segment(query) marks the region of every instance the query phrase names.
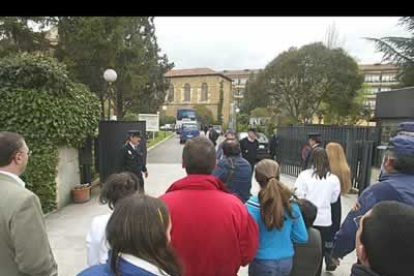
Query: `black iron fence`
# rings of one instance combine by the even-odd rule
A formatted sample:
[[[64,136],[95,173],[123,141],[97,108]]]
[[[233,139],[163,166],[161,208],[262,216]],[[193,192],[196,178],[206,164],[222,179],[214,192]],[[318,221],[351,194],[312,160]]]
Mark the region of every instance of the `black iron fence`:
[[[302,156],[303,150],[308,141],[308,133],[320,133],[323,147],[330,142],[336,142],[342,145],[345,151],[348,163],[351,169],[353,187],[361,191],[369,185],[371,176],[371,167],[375,164],[374,161],[379,159],[380,152],[375,148],[380,144],[380,130],[376,127],[363,127],[341,126],[319,125],[307,125],[303,126],[290,126],[278,128],[279,144],[276,156],[281,165],[281,171],[282,173],[297,177],[301,171]]]

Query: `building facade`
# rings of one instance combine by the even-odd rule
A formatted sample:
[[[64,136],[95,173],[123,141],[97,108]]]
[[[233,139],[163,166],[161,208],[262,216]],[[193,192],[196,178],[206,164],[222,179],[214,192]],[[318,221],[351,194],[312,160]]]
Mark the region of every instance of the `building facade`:
[[[234,102],[235,108],[240,107],[242,101],[243,101],[245,93],[246,87],[247,82],[251,74],[257,75],[258,74],[260,70],[258,69],[245,69],[243,70],[225,70],[221,72],[224,75],[232,79],[233,89],[232,93],[233,93]]]
[[[398,71],[398,66],[391,64],[369,64],[365,65],[360,65],[359,67],[364,76],[364,84],[369,88],[369,94],[366,100],[366,104],[370,109],[373,113],[375,109],[376,99],[376,94],[380,92],[384,92],[392,90],[394,86],[398,85],[397,77]]]
[[[232,88],[232,79],[220,73],[208,68],[196,68],[192,69],[171,70],[164,75],[170,81],[170,86],[166,98],[166,108],[165,112],[167,116],[177,116],[177,110],[181,108],[194,108],[198,105],[203,105],[212,111],[215,120],[218,120],[218,109],[220,101],[220,90],[223,89],[223,105],[222,112],[224,124],[229,124],[233,115],[231,105],[233,101]]]

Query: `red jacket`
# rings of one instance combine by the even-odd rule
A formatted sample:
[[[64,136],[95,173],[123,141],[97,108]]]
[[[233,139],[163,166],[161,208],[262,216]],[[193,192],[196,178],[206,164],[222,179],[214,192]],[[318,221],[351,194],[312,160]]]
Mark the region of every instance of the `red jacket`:
[[[161,198],[167,205],[171,215],[172,227],[172,244],[181,260],[184,266],[184,276],[236,276],[240,266],[245,266],[254,258],[258,247],[259,236],[257,224],[250,215],[240,199],[226,191],[223,183],[214,176],[206,175],[189,175],[173,184]]]

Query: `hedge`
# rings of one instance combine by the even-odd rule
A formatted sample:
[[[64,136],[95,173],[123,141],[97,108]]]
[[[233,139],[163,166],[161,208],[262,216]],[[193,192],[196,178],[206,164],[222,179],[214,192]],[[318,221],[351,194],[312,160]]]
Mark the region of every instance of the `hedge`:
[[[58,147],[65,146],[80,148],[88,135],[93,135],[96,131],[100,114],[100,108],[99,99],[85,86],[71,80],[68,76],[68,72],[64,64],[60,63],[54,58],[37,54],[19,54],[0,59],[0,130],[17,132],[22,134],[33,153],[29,160],[29,164],[22,178],[27,183],[27,187],[40,197],[44,212],[50,212],[56,208],[56,180],[58,157]]]

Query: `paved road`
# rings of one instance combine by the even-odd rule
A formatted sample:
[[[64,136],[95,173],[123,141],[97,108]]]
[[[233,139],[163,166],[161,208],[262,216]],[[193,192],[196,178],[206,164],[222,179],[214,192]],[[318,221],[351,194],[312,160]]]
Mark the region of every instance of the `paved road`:
[[[177,164],[181,163],[183,145],[180,145],[178,135],[174,135],[174,136],[162,144],[148,152],[147,161],[148,164]]]
[[[99,187],[93,191],[93,197],[91,201],[83,204],[72,204],[55,213],[48,216],[46,221],[49,237],[55,257],[59,267],[59,276],[75,276],[86,267],[86,258],[85,237],[90,226],[91,221],[94,216],[105,214],[109,212],[108,206],[102,206],[98,202]],[[163,194],[173,182],[185,176],[185,172],[181,165],[182,146],[176,137],[172,137],[161,145],[148,153],[148,165],[149,177],[146,181],[145,188],[147,194],[157,197]],[[333,274],[336,276],[350,276],[350,265],[355,262],[355,256],[351,253],[345,260],[338,270]],[[342,199],[343,205],[343,213],[347,214],[351,206],[355,200],[355,196],[347,196]],[[293,185],[295,179],[288,176],[282,176],[281,181],[288,185]],[[247,276],[247,267],[239,270],[239,276]],[[251,189],[253,194],[258,192],[259,188],[256,182]],[[332,275],[328,273],[323,273],[323,276]]]

